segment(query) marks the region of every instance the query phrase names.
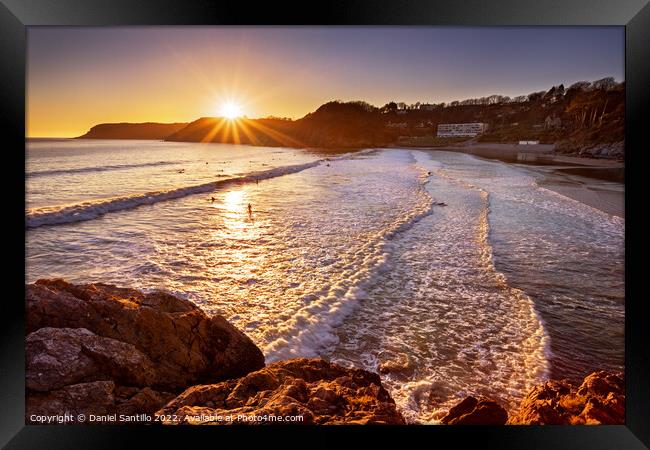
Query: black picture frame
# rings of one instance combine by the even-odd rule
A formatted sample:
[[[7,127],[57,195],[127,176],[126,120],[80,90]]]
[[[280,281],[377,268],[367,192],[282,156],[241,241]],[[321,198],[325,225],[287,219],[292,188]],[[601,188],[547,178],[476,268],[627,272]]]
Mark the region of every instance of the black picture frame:
[[[644,190],[638,187],[642,178],[645,129],[650,97],[650,5],[647,0],[604,1],[576,0],[426,1],[396,0],[379,2],[371,0],[334,1],[318,4],[284,5],[274,2],[256,4],[245,2],[205,0],[0,0],[0,118],[5,127],[3,151],[6,238],[5,245],[11,256],[6,266],[1,333],[0,404],[3,410],[0,423],[0,443],[6,448],[114,448],[133,443],[134,435],[171,444],[178,442],[188,446],[188,439],[199,436],[220,444],[226,436],[245,447],[254,440],[269,445],[279,438],[276,445],[301,444],[308,438],[308,446],[339,445],[352,437],[412,445],[422,442],[438,446],[441,438],[456,445],[493,445],[498,448],[538,448],[633,449],[650,447],[650,338],[643,309],[645,298],[637,280],[641,275],[641,267],[632,263],[643,252],[638,238],[643,224],[640,215],[648,208],[635,208],[632,200]],[[489,426],[389,427],[341,427],[309,428],[296,435],[296,428],[198,428],[106,426],[25,426],[24,421],[24,312],[25,248],[18,236],[25,236],[24,166],[25,123],[26,27],[45,25],[88,26],[137,25],[264,25],[423,25],[456,26],[621,25],[626,29],[626,158],[625,162],[626,256],[626,426]],[[406,439],[406,434],[418,434],[418,441]]]

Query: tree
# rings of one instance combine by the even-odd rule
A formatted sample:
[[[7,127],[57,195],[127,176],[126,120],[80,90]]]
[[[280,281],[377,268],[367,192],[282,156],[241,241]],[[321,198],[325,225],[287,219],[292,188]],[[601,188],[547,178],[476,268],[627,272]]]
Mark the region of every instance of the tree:
[[[382,107],[380,110],[383,113],[388,113],[395,112],[397,109],[397,103],[393,101],[391,101]]]
[[[543,91],[538,91],[540,92],[535,92],[528,95],[528,101],[533,102],[540,100],[544,95],[547,92]]]
[[[607,77],[599,80],[594,81],[591,85],[593,89],[607,90],[605,91],[610,90],[616,87],[617,83],[616,83],[614,78],[612,77]]]
[[[584,91],[588,90],[591,85],[591,83],[587,81],[578,81],[570,86],[568,90],[580,91]]]

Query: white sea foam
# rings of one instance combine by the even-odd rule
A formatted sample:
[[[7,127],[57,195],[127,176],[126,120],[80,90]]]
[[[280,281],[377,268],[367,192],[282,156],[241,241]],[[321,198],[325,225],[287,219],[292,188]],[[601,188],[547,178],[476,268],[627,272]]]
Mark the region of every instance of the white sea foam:
[[[576,328],[600,315],[603,321],[619,318],[621,283],[614,268],[622,265],[620,228],[600,215],[536,188],[527,175],[458,153],[434,162],[421,151],[387,149],[326,158],[318,162],[254,173],[265,159],[233,166],[228,179],[205,184],[202,172],[190,183],[185,176],[162,176],[157,182],[194,184],[177,190],[154,192],[155,208],[138,208],[112,215],[109,228],[91,220],[64,227],[40,227],[27,230],[28,280],[59,275],[72,281],[129,284],[142,289],[164,289],[197,303],[209,314],[222,314],[264,350],[268,361],[297,356],[320,356],[347,365],[381,372],[382,381],[409,422],[436,423],[449,407],[466,395],[488,395],[512,408],[531,384],[546,377],[549,357],[558,359],[557,344],[565,339],[575,352],[561,360],[571,370],[582,370],[590,364],[579,351],[599,339],[617,343],[617,322],[575,334]],[[614,366],[618,356],[615,345],[591,345],[588,351]],[[76,212],[98,218],[91,201],[88,208],[68,211],[50,210],[52,220]],[[214,155],[205,171],[214,180],[214,160],[236,159],[234,150],[226,155]],[[140,192],[144,183],[124,176],[127,192]],[[539,282],[541,297],[512,281]],[[536,312],[550,304],[554,308],[544,324]],[[556,322],[553,354],[548,353],[548,332]],[[205,164],[207,154],[193,148],[197,164]],[[607,304],[598,300],[600,284],[612,300]],[[90,171],[83,176],[100,184],[105,178]],[[191,194],[212,191],[213,202]],[[308,162],[299,156],[288,155],[290,162]],[[263,183],[252,183],[260,173],[269,179]],[[572,365],[574,354],[582,364]],[[65,185],[72,190],[84,186]]]
[[[293,357],[314,357],[319,355],[321,351],[338,343],[336,329],[357,306],[367,298],[366,288],[376,282],[386,263],[387,256],[386,249],[387,242],[401,232],[405,231],[431,212],[432,198],[422,189],[427,179],[424,171],[420,169],[418,173],[419,185],[413,194],[418,197],[413,209],[403,216],[398,218],[384,228],[376,232],[359,248],[344,258],[345,264],[337,275],[337,282],[310,297],[305,306],[294,313],[293,317],[280,326],[275,332],[278,336],[264,347],[267,362],[271,362]]]
[[[120,170],[124,170],[162,166],[175,165],[184,162],[182,161],[159,161],[155,162],[151,162],[132,164],[106,165],[86,167],[70,168],[55,169],[36,171],[27,172],[26,176],[30,178],[57,175],[68,175],[86,173],[102,172]]]
[[[524,292],[510,287],[505,277],[494,268],[489,237],[489,194],[476,186],[446,175],[442,166],[416,154],[417,162],[433,172],[432,185],[427,191],[438,201],[446,201],[447,207],[436,206],[426,218],[408,227],[385,247],[387,270],[377,271],[363,308],[337,330],[339,344],[325,354],[335,361],[347,365],[356,365],[372,371],[381,371],[383,380],[408,422],[437,423],[447,410],[466,395],[488,395],[511,407],[534,385],[547,377],[550,353],[548,336],[531,300]]]
[[[320,164],[320,160],[309,163],[279,167],[267,170],[254,172],[244,176],[234,177],[203,184],[161,191],[157,191],[114,198],[89,201],[69,205],[35,208],[28,211],[26,215],[26,228],[34,228],[46,225],[56,225],[91,220],[108,213],[130,209],[143,205],[149,205],[164,201],[176,199],[191,195],[209,192],[238,183],[247,183],[276,177],[294,173],[314,167]]]

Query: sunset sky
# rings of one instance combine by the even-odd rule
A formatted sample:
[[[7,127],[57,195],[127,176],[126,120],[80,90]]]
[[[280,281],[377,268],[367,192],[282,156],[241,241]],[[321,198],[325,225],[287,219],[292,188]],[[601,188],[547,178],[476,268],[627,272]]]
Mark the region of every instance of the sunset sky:
[[[624,80],[624,29],[620,27],[514,27],[492,28],[423,27],[156,27],[109,27],[103,28],[29,27],[28,33],[27,100],[27,135],[31,137],[73,137],[83,134],[94,124],[106,122],[186,122],[205,116],[217,116],[224,103],[236,104],[247,117],[277,116],[299,118],[330,100],[364,100],[379,106],[392,100],[407,102],[445,102],[494,94],[515,96],[549,88],[553,85],[612,76],[619,81]]]

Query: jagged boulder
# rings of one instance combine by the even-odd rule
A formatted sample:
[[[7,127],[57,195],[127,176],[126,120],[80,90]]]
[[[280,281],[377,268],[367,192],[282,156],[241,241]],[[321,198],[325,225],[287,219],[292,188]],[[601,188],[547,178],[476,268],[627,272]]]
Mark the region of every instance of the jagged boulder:
[[[26,306],[26,419],[31,424],[35,415],[85,414],[114,415],[112,421],[120,422],[116,414],[152,414],[186,388],[197,383],[215,382],[244,375],[265,366],[263,355],[250,339],[220,316],[210,317],[190,302],[161,292],[146,294],[133,289],[125,289],[103,284],[74,285],[61,280],[41,280],[27,287]]]
[[[27,286],[26,305],[26,325],[28,334],[44,328],[85,329],[98,337],[87,341],[103,348],[92,357],[95,362],[99,361],[101,352],[116,350],[119,344],[101,338],[107,338],[120,342],[125,353],[137,358],[145,373],[141,376],[135,373],[126,379],[133,385],[156,387],[171,390],[183,389],[193,384],[211,382],[241,376],[265,366],[263,354],[248,337],[220,316],[210,317],[189,301],[162,292],[144,293],[134,289],[121,288],[104,284],[73,285],[62,280],[41,280]],[[32,338],[34,345],[46,345],[42,334]],[[70,330],[58,334],[62,337],[66,334],[66,342],[76,339]],[[118,365],[115,351],[110,361]],[[89,370],[83,359],[75,360]],[[92,352],[87,344],[83,349],[85,353]]]
[[[508,414],[506,410],[496,402],[483,397],[477,398],[469,396],[453,407],[449,411],[441,420],[442,424],[453,425],[504,425],[508,419]]]
[[[625,424],[625,405],[624,378],[621,372],[598,371],[587,376],[579,387],[574,386],[566,380],[558,381],[551,380],[537,386],[523,399],[519,412],[510,419],[509,423],[530,425],[545,424],[578,424],[595,425],[599,424],[616,425]]]
[[[140,388],[116,385],[113,381],[95,381],[69,385],[47,392],[29,392],[26,398],[26,415],[27,423],[35,423],[40,422],[36,416],[48,416],[53,417],[60,416],[66,413],[71,416],[70,423],[112,423],[123,424],[128,421],[119,415],[140,416],[130,420],[135,424],[155,421],[152,415],[157,409],[175,397],[174,393],[156,391],[149,388]],[[85,416],[83,421],[79,421],[79,413]],[[141,417],[148,414],[149,418]]]
[[[35,391],[45,392],[58,389],[68,385],[91,381],[114,380],[134,386],[144,387],[153,384],[156,378],[154,363],[134,346],[117,340],[98,336],[84,328],[54,328],[46,327],[29,334],[26,340],[26,388]]]
[[[275,363],[239,379],[213,384],[191,387],[166,405],[157,413],[171,418],[166,424],[220,424],[235,423],[258,424],[278,423],[299,424],[404,424],[404,419],[396,409],[394,401],[383,387],[377,374],[359,369],[348,369],[320,359],[294,359]],[[300,421],[278,422],[271,418],[284,418],[300,416]]]

